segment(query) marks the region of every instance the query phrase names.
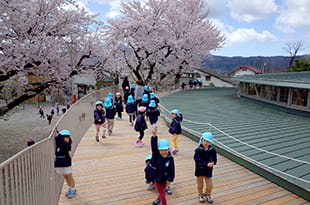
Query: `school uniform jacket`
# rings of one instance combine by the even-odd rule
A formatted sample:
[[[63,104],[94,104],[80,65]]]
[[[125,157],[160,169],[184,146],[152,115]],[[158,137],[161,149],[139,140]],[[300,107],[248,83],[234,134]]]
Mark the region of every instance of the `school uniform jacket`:
[[[135,131],[139,132],[141,131],[145,131],[143,130],[147,129],[147,124],[143,115],[139,114],[135,123]]]
[[[211,162],[217,163],[217,156],[216,151],[212,145],[209,146],[208,149],[205,149],[202,144],[197,148],[196,148],[194,156],[195,164],[195,176],[199,176],[212,177],[212,175],[213,167],[208,167],[207,164]]]
[[[162,184],[166,184],[166,181],[173,182],[175,175],[175,169],[174,160],[173,156],[169,153],[166,157],[161,156],[158,150],[158,137],[156,136],[152,136],[151,138],[151,142],[152,154],[151,165],[156,168],[155,169],[154,182]]]
[[[61,135],[59,135],[55,137],[56,146],[55,155],[55,167],[69,167],[72,165],[71,158],[69,152],[70,150],[71,152],[71,144],[72,142],[71,137],[69,143],[67,143],[64,141],[64,137]]]
[[[123,112],[123,103],[121,102],[123,102],[121,98],[117,99],[115,97],[115,104],[114,102],[115,107],[118,112]]]
[[[160,111],[156,108],[148,108],[146,115],[149,117],[149,120],[151,124],[155,124],[158,120],[158,118],[160,115]]]
[[[106,112],[106,118],[109,119],[114,119],[115,117],[116,112],[116,108],[113,106],[112,106],[108,108],[105,108]]]
[[[181,113],[179,118],[179,115],[178,117],[173,119],[171,122],[169,129],[169,133],[172,134],[180,134],[182,133],[181,124],[182,119],[183,121],[183,116]]]
[[[137,107],[135,102],[131,103],[127,103],[126,106],[126,112],[129,113],[136,113]]]
[[[94,111],[94,124],[103,124],[105,121],[105,117],[102,111],[101,111],[96,108]],[[100,120],[102,121],[99,121]]]

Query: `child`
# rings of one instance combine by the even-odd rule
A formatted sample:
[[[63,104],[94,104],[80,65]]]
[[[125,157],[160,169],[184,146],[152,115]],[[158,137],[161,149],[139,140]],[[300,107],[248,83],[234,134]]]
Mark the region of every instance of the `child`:
[[[145,157],[145,161],[146,165],[145,170],[144,168],[146,182],[147,186],[147,190],[151,190],[155,189],[155,186],[152,174],[147,170],[152,169],[152,166],[150,162],[152,158],[152,155],[149,155]]]
[[[55,110],[53,106],[51,109],[51,112],[50,112],[52,116],[55,114]]]
[[[140,106],[142,106],[148,108],[149,104],[149,101],[148,94],[144,94],[141,100]]]
[[[48,115],[47,113],[47,119],[50,126],[52,119],[53,116],[50,112]]]
[[[165,194],[165,190],[167,185],[169,186],[170,183],[173,182],[175,175],[174,159],[173,158],[169,151],[169,143],[166,139],[162,139],[158,142],[158,137],[156,136],[156,132],[154,129],[152,132],[153,136],[151,138],[152,157],[151,162],[152,166],[156,168],[153,175],[156,188],[159,194],[157,200],[153,201],[153,205],[157,205],[161,203],[163,205],[167,205]]]
[[[135,90],[136,86],[135,84],[131,84],[130,95],[132,95],[134,98],[135,94]]]
[[[154,128],[157,132],[157,125],[158,117],[160,116],[160,112],[157,108],[156,104],[154,100],[151,100],[150,104],[149,105],[149,109],[148,107],[147,112],[146,114],[149,119],[151,126],[152,130],[154,130]]]
[[[39,109],[40,118],[45,118],[44,113],[44,107],[42,106],[40,106]]]
[[[107,124],[108,134],[111,135],[113,130],[114,124],[114,120],[116,112],[116,108],[112,105],[111,101],[108,97],[105,101],[105,105],[103,106],[105,106],[106,114]]]
[[[63,130],[59,132],[58,133],[57,128],[55,128],[54,131],[56,144],[56,148],[55,155],[56,155],[55,160],[55,168],[57,173],[63,175],[68,186],[69,186],[69,190],[65,193],[68,198],[72,198],[76,196],[77,192],[75,188],[75,182],[72,173],[72,166],[71,168],[72,162],[70,154],[72,141],[72,140],[70,136],[71,135],[70,131],[66,130]]]
[[[35,143],[32,137],[28,138],[27,142],[27,146],[31,146],[35,144]]]
[[[198,148],[195,151],[194,157],[196,169],[195,167],[195,174],[197,181],[198,195],[198,199],[200,203],[204,203],[206,201],[209,203],[213,203],[213,201],[211,197],[211,193],[213,185],[212,182],[212,175],[213,167],[217,162],[217,156],[216,151],[211,144],[212,144],[213,140],[213,135],[209,132],[204,132],[201,137]],[[203,185],[205,181],[206,187],[206,192],[203,193]]]
[[[110,99],[112,104],[113,104],[113,93],[109,92],[106,98],[106,99],[109,98]]]
[[[181,126],[181,122],[183,119],[183,115],[176,109],[175,109],[170,112],[172,120],[170,125],[169,132],[172,136],[171,137],[171,142],[172,154],[176,154],[179,150],[178,148],[178,144],[177,142],[178,138],[182,131]]]
[[[58,117],[59,116],[60,108],[59,107],[59,103],[57,102],[55,106],[56,107],[56,111]]]
[[[156,105],[157,108],[159,106],[157,105],[161,102],[160,101],[157,97],[154,92],[151,92],[150,95],[150,101],[153,100],[155,101]]]
[[[184,80],[181,85],[183,91],[184,89],[185,91],[186,83]]]
[[[149,86],[144,86],[144,94],[147,94],[147,97],[150,98],[150,91]]]
[[[118,115],[117,119],[120,120],[122,119],[123,105],[123,103],[121,93],[117,92],[115,98],[115,102],[114,104]]]
[[[128,96],[128,99],[126,105],[126,111],[129,116],[129,121],[131,126],[133,126],[133,122],[135,121],[137,108],[136,104],[132,96],[130,96],[132,95]]]
[[[124,102],[125,104],[128,100],[129,94],[130,96],[130,91],[128,85],[126,88],[125,86],[124,97]]]
[[[96,130],[96,135],[95,137],[97,142],[99,142],[99,137],[100,127],[103,127],[103,133],[102,138],[106,138],[105,133],[106,135],[106,128],[105,117],[103,111],[103,103],[101,101],[97,101],[96,104],[96,109],[94,111],[94,122]]]
[[[145,131],[147,129],[147,125],[145,119],[144,114],[146,110],[146,107],[142,107],[142,106],[138,108],[138,115],[137,119],[135,123],[135,131],[139,132],[140,136],[139,134],[138,140],[135,143],[135,145],[139,147],[143,146],[143,142],[142,142],[144,135],[144,129]]]
[[[63,106],[62,111],[62,112],[64,115],[67,109],[66,106]]]

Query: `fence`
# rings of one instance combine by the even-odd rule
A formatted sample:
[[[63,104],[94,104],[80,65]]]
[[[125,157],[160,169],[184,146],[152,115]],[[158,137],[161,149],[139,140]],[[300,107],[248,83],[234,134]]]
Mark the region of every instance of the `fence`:
[[[34,145],[23,150],[1,164],[0,165],[0,204],[3,205],[57,205],[61,192],[63,183],[63,177],[55,173],[54,168],[55,144],[52,132],[49,137],[39,142]],[[95,101],[100,100],[109,92],[114,92],[118,89],[118,85],[112,87],[104,88],[83,97],[66,112],[57,123],[58,130],[67,129],[71,131],[73,140],[72,149],[73,155],[82,137],[92,124],[93,120],[93,113]]]

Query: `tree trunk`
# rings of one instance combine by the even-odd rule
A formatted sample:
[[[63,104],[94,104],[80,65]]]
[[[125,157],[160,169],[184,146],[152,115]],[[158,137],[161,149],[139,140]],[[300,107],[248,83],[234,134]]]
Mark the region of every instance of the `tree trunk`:
[[[178,88],[180,83],[180,79],[182,75],[183,74],[177,73],[175,76],[175,82],[174,80],[176,88]]]
[[[7,105],[0,107],[0,116],[4,115],[6,113],[10,110],[19,105],[25,101],[35,96],[43,91],[47,88],[57,82],[55,81],[49,81],[37,87],[27,91],[26,93],[16,98],[12,101],[7,104]]]

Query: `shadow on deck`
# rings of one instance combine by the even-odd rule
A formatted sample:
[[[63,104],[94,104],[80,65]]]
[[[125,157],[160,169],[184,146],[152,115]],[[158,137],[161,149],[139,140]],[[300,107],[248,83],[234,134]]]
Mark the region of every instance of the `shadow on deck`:
[[[115,120],[114,134],[106,140],[101,139],[100,143],[94,142],[95,130],[92,125],[88,131],[82,139],[76,151],[73,161],[73,172],[79,194],[74,199],[67,199],[64,195],[67,188],[65,183],[58,205],[106,205],[123,204],[138,205],[151,204],[157,195],[154,191],[147,191],[144,178],[144,159],[146,155],[150,154],[150,131],[147,130],[143,148],[137,148],[133,145],[137,137],[137,133],[129,125],[127,119],[127,114],[122,121]],[[214,187],[212,195],[216,205],[248,204],[246,205],[265,204],[275,205],[280,204],[287,205],[310,204],[303,199],[293,194],[244,168],[237,164],[219,155],[218,158],[218,164],[215,168],[213,181]],[[179,141],[181,151],[175,156],[176,170],[176,176],[175,181],[172,185],[173,195],[167,196],[168,204],[179,205],[189,205],[200,204],[197,199],[196,182],[194,175],[194,167],[193,154],[197,144],[184,136],[180,136]],[[159,128],[159,137],[169,139],[168,129],[161,118]]]

